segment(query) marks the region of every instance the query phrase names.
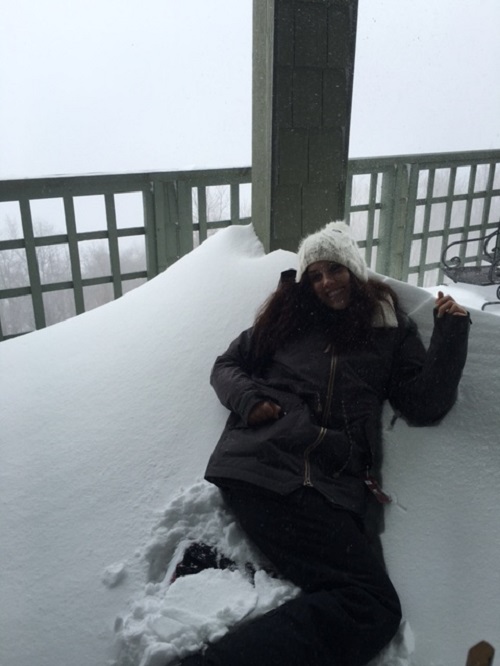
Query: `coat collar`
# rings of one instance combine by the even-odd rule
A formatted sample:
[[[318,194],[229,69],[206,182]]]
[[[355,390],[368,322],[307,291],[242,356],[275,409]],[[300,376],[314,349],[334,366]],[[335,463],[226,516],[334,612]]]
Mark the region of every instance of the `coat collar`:
[[[386,299],[379,300],[377,308],[372,319],[372,326],[375,328],[398,328],[398,323],[394,303],[391,297],[388,295]]]

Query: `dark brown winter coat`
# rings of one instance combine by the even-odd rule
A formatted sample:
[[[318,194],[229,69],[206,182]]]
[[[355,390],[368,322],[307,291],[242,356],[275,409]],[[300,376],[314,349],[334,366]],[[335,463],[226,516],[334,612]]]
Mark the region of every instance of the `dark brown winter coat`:
[[[221,437],[208,463],[206,479],[218,485],[246,482],[283,494],[289,493],[303,485],[313,486],[337,505],[360,514],[364,512],[367,492],[363,477],[379,460],[381,443],[381,414],[384,401],[389,400],[396,414],[403,416],[411,425],[430,425],[440,420],[452,408],[466,358],[469,318],[449,315],[436,319],[428,352],[424,347],[413,320],[384,303],[374,320],[369,340],[355,351],[338,354],[321,329],[314,329],[280,349],[264,367],[256,366],[252,359],[252,329],[243,332],[216,361],[211,376],[211,382],[220,400],[231,412]],[[247,426],[248,415],[257,403],[268,398],[282,407],[280,420],[256,427]]]

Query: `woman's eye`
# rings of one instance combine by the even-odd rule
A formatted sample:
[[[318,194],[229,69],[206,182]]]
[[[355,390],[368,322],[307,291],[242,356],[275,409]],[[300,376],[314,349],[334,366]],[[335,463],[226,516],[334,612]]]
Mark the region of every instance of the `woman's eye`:
[[[321,281],[322,277],[323,276],[319,273],[310,273],[309,276],[309,278],[312,283],[316,283]]]

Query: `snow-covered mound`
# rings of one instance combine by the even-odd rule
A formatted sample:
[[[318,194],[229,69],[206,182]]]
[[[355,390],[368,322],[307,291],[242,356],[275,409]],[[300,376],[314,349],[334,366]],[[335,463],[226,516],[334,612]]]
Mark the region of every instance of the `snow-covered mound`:
[[[166,621],[140,624],[140,614],[168,618],[159,590],[163,581],[151,579],[158,562],[157,544],[170,538],[162,530],[175,516],[175,497],[182,486],[187,489],[183,496],[198,497],[204,512],[217,495],[197,484],[227,416],[207,383],[211,365],[230,340],[251,323],[258,306],[276,285],[280,270],[295,266],[295,254],[280,251],[265,255],[251,228],[235,227],[220,232],[154,280],[110,304],[50,328],[0,345],[0,559],[2,566],[0,589],[0,664],[22,666],[101,666],[117,662],[116,637],[136,630],[136,641],[154,652],[171,629]],[[439,427],[412,429],[399,420],[391,430],[386,412],[385,488],[397,499],[387,512],[384,542],[389,569],[401,595],[408,624],[380,662],[387,666],[453,666],[464,662],[468,647],[483,638],[500,647],[500,575],[497,563],[500,540],[500,462],[498,397],[500,390],[498,316],[474,311],[469,358],[456,407]],[[431,324],[432,298],[426,291],[394,282],[404,304],[427,337]],[[259,591],[249,594],[243,577],[237,599],[254,599],[238,606],[242,618],[258,601]],[[208,634],[227,612],[227,607],[206,613]],[[143,612],[148,591],[152,604]],[[415,652],[410,658],[413,631]],[[261,601],[272,588],[267,584]]]
[[[268,611],[297,595],[298,589],[292,584],[273,575],[272,568],[249,542],[224,505],[220,494],[214,486],[203,481],[178,494],[168,506],[144,551],[143,557],[148,564],[148,584],[126,613],[117,619],[116,627],[119,644],[118,663],[122,666],[139,663],[143,666],[165,666],[167,660],[197,651],[205,642],[217,640],[237,623]],[[209,545],[234,564],[232,569],[217,570],[209,569],[171,581],[176,567],[190,543]]]

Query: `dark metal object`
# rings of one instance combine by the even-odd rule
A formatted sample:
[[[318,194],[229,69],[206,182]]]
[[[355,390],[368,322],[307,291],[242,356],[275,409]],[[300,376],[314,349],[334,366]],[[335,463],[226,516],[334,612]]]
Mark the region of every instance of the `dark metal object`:
[[[500,305],[500,221],[498,228],[488,235],[453,242],[446,247],[441,258],[442,267],[445,274],[455,282],[480,286],[499,285],[496,292],[497,301],[488,301],[481,306],[483,311],[487,305]],[[465,249],[468,243],[479,242],[481,248],[475,261],[480,261],[482,265],[465,265],[467,259],[451,253],[458,251],[456,246]]]

